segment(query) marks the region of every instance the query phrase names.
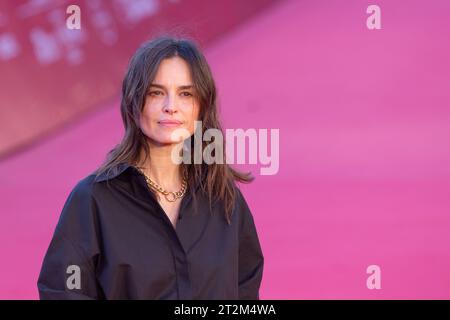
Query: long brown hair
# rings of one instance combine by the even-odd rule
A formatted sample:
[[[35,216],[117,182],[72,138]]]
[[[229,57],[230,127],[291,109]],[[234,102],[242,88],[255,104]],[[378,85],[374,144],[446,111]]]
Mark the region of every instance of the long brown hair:
[[[140,116],[144,106],[147,93],[150,84],[155,77],[160,64],[163,59],[177,56],[183,58],[189,66],[197,98],[200,104],[199,119],[202,123],[202,135],[207,129],[214,128],[223,132],[219,119],[217,107],[216,86],[209,66],[204,56],[193,40],[164,35],[142,44],[130,60],[127,71],[122,84],[121,111],[125,132],[121,142],[108,153],[105,162],[94,172],[97,176],[104,172],[112,169],[120,163],[136,164],[140,159],[141,151],[145,156],[146,160],[150,155],[147,139],[140,127]],[[202,160],[202,164],[181,164],[183,170],[188,173],[188,187],[199,185],[208,197],[210,206],[217,201],[221,201],[224,206],[225,217],[229,225],[236,198],[235,181],[247,183],[251,182],[254,178],[250,173],[241,173],[227,164],[214,163],[205,168],[206,164]],[[202,141],[202,151],[210,143]],[[205,184],[202,179],[204,170],[206,170]],[[224,160],[226,158],[224,146],[223,151]]]

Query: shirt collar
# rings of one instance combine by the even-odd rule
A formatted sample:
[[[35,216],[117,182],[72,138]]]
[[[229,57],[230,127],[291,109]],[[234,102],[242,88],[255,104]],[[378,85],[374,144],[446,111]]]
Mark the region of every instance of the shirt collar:
[[[127,163],[120,163],[113,167],[109,170],[103,172],[98,176],[96,177],[95,182],[99,182],[108,180],[113,179],[118,176],[131,167],[133,167],[131,164]]]

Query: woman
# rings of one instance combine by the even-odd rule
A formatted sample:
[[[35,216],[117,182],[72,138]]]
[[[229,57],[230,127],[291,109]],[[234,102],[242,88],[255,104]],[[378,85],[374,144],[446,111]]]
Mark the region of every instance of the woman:
[[[40,299],[259,299],[259,289],[263,271],[263,257],[252,215],[243,196],[234,182],[251,182],[251,175],[239,173],[226,164],[175,160],[189,154],[194,158],[193,136],[197,121],[201,121],[201,131],[214,128],[221,131],[216,104],[216,90],[210,69],[203,55],[191,40],[160,37],[141,46],[132,58],[122,85],[121,113],[126,132],[120,144],[110,151],[104,164],[96,171],[79,182],[68,197],[44,260],[38,282]],[[210,144],[204,141],[200,145],[203,151]]]

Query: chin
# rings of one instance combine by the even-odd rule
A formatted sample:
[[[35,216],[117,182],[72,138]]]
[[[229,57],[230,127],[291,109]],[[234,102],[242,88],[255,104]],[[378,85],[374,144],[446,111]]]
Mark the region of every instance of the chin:
[[[170,137],[159,137],[155,139],[150,139],[153,144],[164,146],[162,145],[170,145],[177,144],[181,141],[177,141],[173,139]]]

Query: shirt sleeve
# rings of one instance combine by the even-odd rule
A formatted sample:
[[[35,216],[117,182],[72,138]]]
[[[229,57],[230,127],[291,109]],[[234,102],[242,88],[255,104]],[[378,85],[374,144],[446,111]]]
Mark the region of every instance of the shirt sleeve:
[[[44,258],[37,285],[41,300],[54,299],[62,300],[69,299],[99,299],[101,291],[96,283],[95,268],[99,255],[99,248],[97,239],[96,206],[91,194],[91,186],[83,179],[73,189],[65,203],[51,241]]]
[[[257,233],[253,217],[247,203],[238,187],[237,189],[237,207],[240,213],[239,256],[239,299],[244,300],[259,300],[259,290],[262,279],[263,273],[264,259]]]

